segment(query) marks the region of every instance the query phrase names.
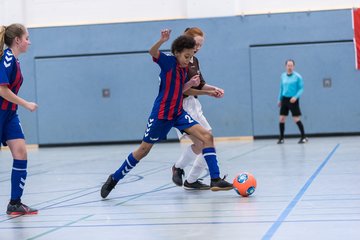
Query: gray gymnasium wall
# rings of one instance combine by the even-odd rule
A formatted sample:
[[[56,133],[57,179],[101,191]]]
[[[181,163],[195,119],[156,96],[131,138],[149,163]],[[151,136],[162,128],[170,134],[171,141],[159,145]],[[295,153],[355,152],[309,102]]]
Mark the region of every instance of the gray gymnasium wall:
[[[157,93],[159,69],[146,52],[159,37],[160,28],[172,28],[172,40],[188,26],[199,26],[206,32],[206,43],[198,54],[203,74],[207,82],[225,88],[225,97],[221,99],[201,97],[205,114],[213,127],[214,136],[223,137],[250,136],[275,136],[278,131],[278,117],[277,98],[279,87],[279,77],[284,68],[284,59],[295,58],[298,72],[303,75],[305,82],[305,91],[301,100],[304,124],[308,134],[359,133],[360,107],[357,100],[360,89],[360,73],[354,69],[354,50],[352,41],[351,10],[327,11],[201,19],[61,27],[30,29],[32,45],[28,53],[23,56],[21,62],[25,81],[20,95],[30,100],[36,100],[39,104],[39,111],[33,114],[21,109],[20,113],[28,143],[45,144],[62,144],[128,141],[141,140],[148,116]],[[298,133],[294,124],[287,124],[286,133],[291,134]],[[332,78],[332,88],[323,88],[323,78]],[[105,98],[101,95],[104,89],[110,89],[110,97]],[[165,50],[170,48],[171,41],[162,46]],[[172,132],[168,138],[175,139],[176,135]]]

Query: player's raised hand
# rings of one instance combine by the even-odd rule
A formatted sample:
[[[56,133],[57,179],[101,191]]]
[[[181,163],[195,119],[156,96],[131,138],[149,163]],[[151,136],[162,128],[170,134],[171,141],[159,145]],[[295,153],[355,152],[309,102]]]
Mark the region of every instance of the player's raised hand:
[[[164,29],[162,30],[161,31],[161,36],[159,40],[150,48],[149,52],[151,56],[157,59],[159,59],[158,58],[160,54],[159,49],[162,44],[168,40],[169,40],[171,31],[170,29]]]
[[[171,31],[171,29],[164,29],[162,30],[161,31],[161,38],[160,40],[164,42],[168,40],[169,40]]]

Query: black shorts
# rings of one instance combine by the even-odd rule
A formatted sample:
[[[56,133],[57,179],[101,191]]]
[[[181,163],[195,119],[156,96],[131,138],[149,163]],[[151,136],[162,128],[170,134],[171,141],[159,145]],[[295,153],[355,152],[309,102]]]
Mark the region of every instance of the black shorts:
[[[291,97],[283,97],[281,103],[280,111],[280,115],[287,116],[288,116],[289,112],[289,109],[291,112],[293,117],[301,116],[301,111],[299,105],[299,98],[295,103],[291,103],[290,101]]]

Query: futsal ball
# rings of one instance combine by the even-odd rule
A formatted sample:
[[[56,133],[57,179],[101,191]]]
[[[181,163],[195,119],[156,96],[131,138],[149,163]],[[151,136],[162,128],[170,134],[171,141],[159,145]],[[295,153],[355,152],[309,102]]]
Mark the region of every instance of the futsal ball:
[[[257,184],[256,180],[252,174],[247,172],[241,172],[234,178],[233,183],[234,190],[240,195],[244,197],[246,197],[254,193],[254,192],[256,188]]]

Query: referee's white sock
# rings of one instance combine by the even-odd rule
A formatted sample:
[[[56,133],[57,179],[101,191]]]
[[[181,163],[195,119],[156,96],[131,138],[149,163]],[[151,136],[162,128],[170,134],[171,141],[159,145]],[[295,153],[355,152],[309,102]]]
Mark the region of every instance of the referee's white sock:
[[[195,161],[195,160],[197,156],[193,151],[190,144],[184,151],[183,151],[180,157],[176,163],[175,162],[175,167],[178,168],[184,169],[186,166]]]

